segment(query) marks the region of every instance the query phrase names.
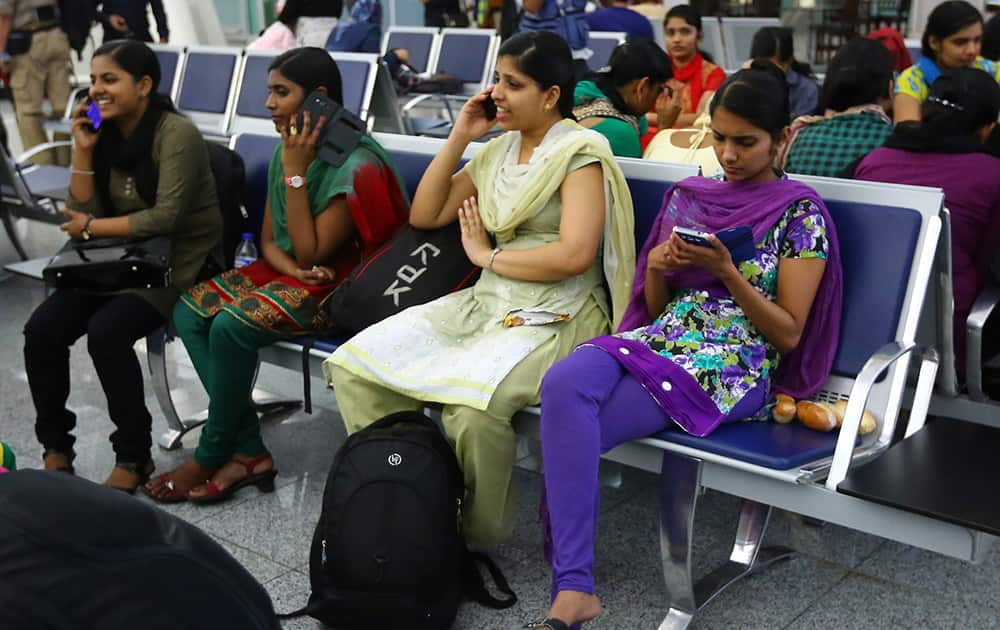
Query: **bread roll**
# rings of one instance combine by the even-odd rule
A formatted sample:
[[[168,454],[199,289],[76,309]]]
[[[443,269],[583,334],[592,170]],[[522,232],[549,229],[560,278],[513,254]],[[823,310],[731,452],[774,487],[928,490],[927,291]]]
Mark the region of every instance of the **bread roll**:
[[[776,422],[784,424],[790,423],[794,419],[796,412],[796,402],[788,395],[780,393],[776,395],[776,403],[772,409],[772,417]]]
[[[847,401],[843,400],[839,400],[832,405],[837,421],[838,428],[842,426],[843,418],[846,411],[847,405]]]
[[[797,415],[800,421],[806,426],[811,429],[823,432],[828,432],[837,427],[836,418],[831,409],[823,405],[810,401],[799,401],[796,406]]]

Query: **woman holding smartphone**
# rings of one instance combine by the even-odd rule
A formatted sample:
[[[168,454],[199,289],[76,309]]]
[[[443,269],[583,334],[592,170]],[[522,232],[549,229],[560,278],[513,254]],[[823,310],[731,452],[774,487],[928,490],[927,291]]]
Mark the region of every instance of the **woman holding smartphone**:
[[[241,268],[228,271],[192,288],[175,307],[172,320],[210,397],[209,414],[194,456],[172,471],[147,482],[146,493],[160,502],[214,503],[225,499],[249,484],[270,492],[276,472],[272,458],[261,438],[260,423],[251,401],[259,348],[280,340],[327,330],[325,301],[362,259],[380,246],[407,220],[407,204],[403,186],[384,150],[371,137],[363,135],[342,166],[334,167],[315,156],[326,119],[313,120],[309,111],[301,111],[308,96],[315,91],[338,103],[343,102],[340,70],[325,49],[300,47],[276,57],[269,67],[267,106],[281,138],[268,169],[268,193],[260,238],[262,259]]]
[[[512,525],[512,471],[516,448],[510,421],[516,411],[537,401],[544,371],[582,341],[607,331],[623,312],[634,255],[631,199],[623,176],[602,136],[571,121],[574,67],[568,44],[550,32],[532,31],[510,37],[498,52],[496,85],[466,102],[448,139],[425,172],[415,196],[410,221],[417,228],[434,229],[459,221],[466,255],[483,270],[475,286],[404,311],[366,329],[341,346],[324,365],[350,434],[395,411],[418,409],[428,402],[443,403],[442,422],[464,472],[463,531],[467,541],[478,548],[493,546],[508,536]],[[483,146],[467,165],[456,171],[466,146],[495,125],[485,111],[489,98],[497,107],[496,122],[507,132]],[[613,293],[609,304],[605,281]]]
[[[117,461],[105,484],[131,493],[154,469],[151,457],[151,416],[145,405],[142,374],[132,345],[165,323],[177,299],[201,277],[221,268],[222,222],[207,149],[197,127],[176,112],[169,100],[157,92],[161,72],[155,54],[143,43],[116,40],[97,49],[92,57],[90,98],[102,123],[95,133],[88,103],[76,108],[72,125],[74,143],[66,222],[60,227],[74,240],[109,237],[171,236],[171,283],[168,287],[99,294],[69,289],[58,289],[35,310],[25,327],[25,367],[37,414],[36,434],[44,449],[44,468],[73,473],[75,414],[65,407],[70,389],[69,348],[81,336],[87,335],[87,347],[108,400],[109,415],[116,428],[111,438]]]
[[[542,437],[547,511],[552,543],[553,602],[545,620],[533,627],[561,630],[602,614],[593,579],[593,549],[598,509],[598,464],[600,455],[621,443],[677,427],[697,436],[707,435],[722,423],[754,418],[776,389],[802,398],[815,393],[826,379],[836,350],[840,316],[841,282],[837,243],[829,215],[815,191],[776,172],[771,165],[789,120],[785,79],[776,67],[758,62],[727,79],[710,103],[715,148],[726,179],[687,178],[670,189],[640,256],[629,307],[617,334],[591,340],[548,371],[542,386]],[[738,264],[714,233],[746,225],[752,229],[757,255]],[[711,233],[707,247],[689,244],[672,230],[677,226]]]

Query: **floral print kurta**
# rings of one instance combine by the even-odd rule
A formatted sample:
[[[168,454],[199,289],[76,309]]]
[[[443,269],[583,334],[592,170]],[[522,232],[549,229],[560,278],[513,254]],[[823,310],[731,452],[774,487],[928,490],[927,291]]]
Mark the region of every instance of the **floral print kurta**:
[[[778,352],[753,325],[733,298],[712,296],[706,291],[679,289],[664,311],[651,325],[615,335],[620,338],[641,343],[688,373],[709,396],[722,414],[727,414],[752,390],[762,383],[767,384],[779,361]],[[819,210],[811,201],[801,200],[790,207],[757,247],[756,257],[738,264],[741,274],[759,291],[772,300],[776,299],[779,258],[825,258],[828,246],[825,221]],[[629,358],[619,357],[625,368],[629,367]]]

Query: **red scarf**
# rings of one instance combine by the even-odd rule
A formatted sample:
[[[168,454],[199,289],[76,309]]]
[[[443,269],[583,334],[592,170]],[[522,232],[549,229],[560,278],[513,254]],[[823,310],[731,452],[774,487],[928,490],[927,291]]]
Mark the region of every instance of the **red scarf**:
[[[696,52],[695,56],[690,63],[683,67],[679,67],[672,62],[673,74],[674,78],[684,83],[686,87],[682,92],[680,96],[682,103],[682,113],[694,113],[699,103],[704,90],[703,58],[700,52]]]

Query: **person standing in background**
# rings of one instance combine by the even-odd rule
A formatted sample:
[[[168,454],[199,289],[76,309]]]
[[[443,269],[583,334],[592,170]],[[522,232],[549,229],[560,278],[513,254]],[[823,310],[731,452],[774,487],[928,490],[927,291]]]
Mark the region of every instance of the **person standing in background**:
[[[629,36],[644,38],[651,41],[655,41],[652,27],[650,21],[644,16],[633,10],[627,0],[602,0],[603,7],[586,15],[586,20],[591,31],[624,32]]]
[[[586,61],[594,54],[588,46],[590,28],[585,17],[586,0],[519,0],[523,10],[519,20],[519,32],[532,31],[548,31],[560,36],[571,48],[576,81],[581,80],[590,71]]]
[[[95,3],[98,19],[102,25],[104,34],[103,43],[118,39],[132,39],[149,43],[154,42],[149,27],[147,12],[147,5],[151,8],[155,19],[159,44],[166,44],[169,40],[169,30],[165,11],[161,0],[103,0]]]
[[[53,116],[62,116],[70,95],[70,45],[66,34],[61,28],[57,0],[0,0],[0,72],[9,72],[12,94],[15,104],[17,124],[25,151],[49,140],[43,126],[44,118],[43,103],[47,97],[52,105]],[[69,165],[69,150],[64,147],[53,151],[47,151],[36,156],[33,160],[36,164]]]
[[[278,20],[292,30],[298,47],[323,47],[336,27],[343,8],[343,0],[287,0],[282,7]]]
[[[428,27],[467,27],[470,23],[467,15],[462,9],[458,0],[419,0],[424,6],[424,24]]]

